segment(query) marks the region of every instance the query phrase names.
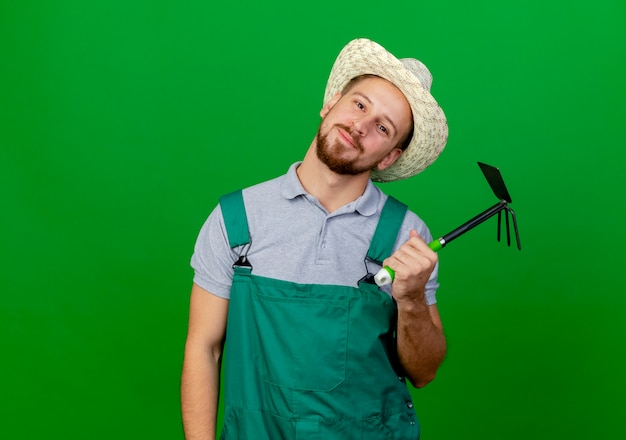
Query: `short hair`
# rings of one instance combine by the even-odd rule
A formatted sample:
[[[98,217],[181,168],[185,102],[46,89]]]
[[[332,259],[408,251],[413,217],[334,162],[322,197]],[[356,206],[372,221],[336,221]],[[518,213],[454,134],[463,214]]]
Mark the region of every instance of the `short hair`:
[[[344,87],[341,92],[342,96],[343,95],[353,88],[354,86],[363,80],[370,78],[381,78],[380,76],[372,74],[362,74],[351,79]]]

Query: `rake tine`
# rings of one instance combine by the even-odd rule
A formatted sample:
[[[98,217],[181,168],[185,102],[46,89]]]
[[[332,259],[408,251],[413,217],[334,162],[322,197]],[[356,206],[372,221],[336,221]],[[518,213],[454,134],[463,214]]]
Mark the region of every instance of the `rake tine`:
[[[507,236],[507,246],[510,247],[511,243],[510,230],[509,217],[509,213],[508,209],[505,209],[506,226]]]
[[[511,208],[507,207],[507,210],[510,211],[513,222],[514,230],[516,237],[516,239],[518,250],[522,251],[521,250],[521,243],[517,224],[516,217],[514,212]]]
[[[498,214],[497,233],[497,241],[500,242],[501,240],[501,217],[502,211],[499,211]]]

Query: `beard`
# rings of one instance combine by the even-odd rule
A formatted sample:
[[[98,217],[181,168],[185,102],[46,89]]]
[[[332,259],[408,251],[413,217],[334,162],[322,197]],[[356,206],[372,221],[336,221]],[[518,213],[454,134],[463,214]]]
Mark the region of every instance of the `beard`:
[[[328,138],[328,132],[324,134],[322,131],[323,122],[320,126],[316,137],[317,141],[317,155],[320,161],[326,165],[332,171],[341,175],[359,175],[372,170],[377,166],[380,161],[362,164],[358,162],[360,155],[358,155],[354,158],[350,159],[343,157],[343,152],[349,152],[351,148],[338,141],[331,144]],[[347,132],[351,136],[354,147],[359,153],[363,153],[364,150],[358,138],[354,135],[349,127],[337,123],[336,127],[340,128]]]

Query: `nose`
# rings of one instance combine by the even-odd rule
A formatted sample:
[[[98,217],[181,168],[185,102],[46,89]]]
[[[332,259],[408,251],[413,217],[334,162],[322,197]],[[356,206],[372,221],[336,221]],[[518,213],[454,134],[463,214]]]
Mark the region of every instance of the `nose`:
[[[352,121],[352,125],[355,132],[361,136],[363,136],[366,132],[367,122],[360,118],[357,118]]]

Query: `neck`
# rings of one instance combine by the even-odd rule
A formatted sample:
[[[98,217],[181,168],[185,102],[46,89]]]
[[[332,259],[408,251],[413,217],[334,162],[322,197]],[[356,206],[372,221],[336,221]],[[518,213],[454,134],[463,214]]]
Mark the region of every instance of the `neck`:
[[[363,194],[367,186],[369,179],[369,173],[365,173],[358,175],[341,175],[332,171],[323,163],[318,159],[316,151],[317,146],[315,139],[308,150],[301,165],[297,168],[297,174],[302,185],[307,192],[317,198],[322,205],[328,212],[332,212],[341,207],[355,200]]]

